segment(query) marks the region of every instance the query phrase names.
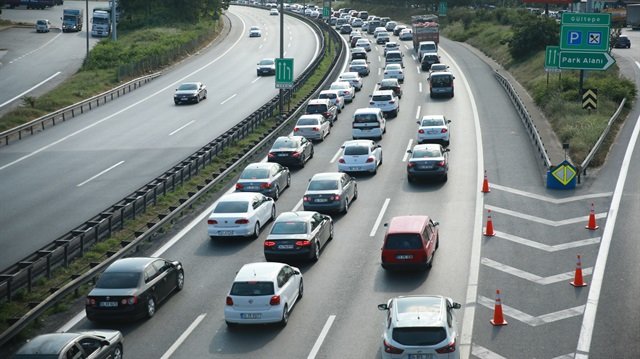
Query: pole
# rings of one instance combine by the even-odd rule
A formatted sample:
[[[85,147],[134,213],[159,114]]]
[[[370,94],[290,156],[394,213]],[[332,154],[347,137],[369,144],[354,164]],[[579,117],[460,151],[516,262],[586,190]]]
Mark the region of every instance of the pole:
[[[89,54],[89,31],[90,33],[89,26],[89,9],[88,0],[86,0],[86,20],[85,24],[86,24],[85,28],[86,34],[86,58],[88,58]]]
[[[284,0],[279,0],[280,30],[280,59],[284,59],[284,8],[283,3],[284,5]],[[279,91],[279,107],[281,117],[284,113],[284,89],[280,88]]]
[[[584,78],[584,70],[580,70],[579,88],[579,103],[582,99],[583,88]]]
[[[112,36],[112,40],[115,41],[117,40],[117,26],[116,5],[116,1],[118,0],[111,0],[111,10]]]

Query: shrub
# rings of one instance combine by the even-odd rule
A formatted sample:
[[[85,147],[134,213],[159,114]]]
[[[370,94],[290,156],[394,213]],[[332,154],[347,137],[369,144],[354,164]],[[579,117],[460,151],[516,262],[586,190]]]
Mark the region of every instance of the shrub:
[[[535,18],[529,17],[524,17],[520,23],[513,25],[513,36],[509,43],[509,49],[511,55],[515,61],[521,61],[527,59],[537,52],[545,49],[547,45],[559,44],[559,28],[557,24],[554,20],[539,17]]]

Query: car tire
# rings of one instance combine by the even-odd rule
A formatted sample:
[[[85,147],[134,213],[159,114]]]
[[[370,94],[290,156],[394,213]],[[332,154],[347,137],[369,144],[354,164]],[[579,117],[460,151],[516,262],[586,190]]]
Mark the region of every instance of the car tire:
[[[257,221],[254,227],[254,232],[252,234],[252,239],[257,239],[259,237],[260,231],[260,223],[258,222]]]
[[[312,146],[310,154],[309,159],[312,159],[314,155],[314,149]]]
[[[197,105],[200,101],[200,96],[198,95],[196,95],[195,102]]]
[[[435,254],[435,250],[432,254],[431,258],[426,262],[426,269],[431,269],[432,267]]]
[[[302,155],[299,165],[300,168],[304,168],[306,163],[306,159],[304,155]]]
[[[121,344],[118,344],[114,350],[111,357],[113,359],[123,359],[123,348]]]
[[[289,174],[287,175],[287,179],[286,186],[287,188],[290,187],[291,183],[291,175]]]
[[[330,233],[328,239],[328,241],[331,241],[334,237],[334,227],[333,222],[331,222],[330,227]]]
[[[276,216],[276,209],[275,205],[273,206],[272,207],[270,219],[271,221],[275,220]]]
[[[311,260],[314,262],[318,261],[320,254],[320,245],[317,239],[316,241],[315,239],[313,249],[314,251],[311,257]]]
[[[280,322],[279,323],[281,327],[285,327],[287,325],[289,316],[288,309],[288,305],[285,304],[284,308],[283,309],[283,314]]]
[[[236,329],[238,325],[237,323],[233,323],[228,321],[225,321],[228,328],[230,330]]]
[[[147,318],[151,318],[155,315],[156,309],[156,302],[154,297],[153,296],[149,296],[147,299],[146,308],[146,313],[145,313]]]
[[[357,184],[354,191],[353,201],[354,199],[354,201],[358,199],[358,193]]]
[[[383,158],[382,153],[380,157],[380,161],[378,165],[379,166],[381,166],[383,163]]]
[[[448,178],[448,174],[444,174],[442,177],[442,182],[447,182]]]
[[[413,183],[415,180],[413,176],[409,175],[407,177],[409,183]]]
[[[203,99],[207,99],[207,92],[205,89]]]
[[[436,251],[439,247],[439,235],[436,240],[435,250],[436,248]]]
[[[184,273],[182,270],[178,272],[176,282],[176,291],[180,291],[183,289],[184,285]]]
[[[298,292],[299,290],[298,296],[298,300],[302,298],[303,298],[304,290],[303,280],[301,277],[300,281],[299,286]]]
[[[279,186],[276,185],[274,189],[273,199],[276,200],[280,199],[279,198],[280,191]]]
[[[345,202],[344,208],[342,212],[343,214],[347,214],[349,209],[349,199],[347,198],[346,197]]]

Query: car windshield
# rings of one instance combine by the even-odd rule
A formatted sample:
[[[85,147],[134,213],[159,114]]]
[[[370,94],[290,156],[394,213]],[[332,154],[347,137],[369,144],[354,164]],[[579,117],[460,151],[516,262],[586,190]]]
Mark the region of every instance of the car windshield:
[[[185,90],[195,90],[198,88],[197,84],[183,84],[178,87],[179,92],[180,91]]]
[[[259,27],[255,26],[253,26],[249,29],[252,30],[259,30]]]
[[[306,112],[310,114],[320,114],[326,111],[327,110],[326,105],[322,104],[309,104],[306,109]]]
[[[444,124],[444,120],[440,118],[427,118],[422,120],[421,126],[427,127],[430,126],[443,126]]]
[[[437,344],[445,340],[447,336],[445,329],[441,327],[402,327],[398,328],[394,328],[392,336],[395,341],[403,345],[412,346],[428,346]]]
[[[346,146],[344,150],[344,155],[367,155],[369,154],[369,150],[367,146]]]
[[[413,151],[412,158],[427,158],[442,157],[440,150],[434,149],[418,149]]]
[[[272,226],[271,234],[307,234],[307,225],[305,222],[293,221],[288,221],[286,222],[278,222],[274,223],[273,228]]]
[[[309,183],[308,190],[334,190],[338,189],[338,181],[336,180],[314,180]]]
[[[98,288],[108,289],[123,288],[136,288],[138,285],[140,279],[141,273],[135,272],[105,272],[99,279],[95,287]]]
[[[237,296],[253,296],[274,295],[274,287],[272,282],[265,282],[251,281],[249,282],[234,282],[231,289],[230,294]]]
[[[390,95],[373,95],[372,97],[372,101],[391,101],[392,99]]]
[[[297,123],[296,125],[299,126],[309,126],[318,125],[318,119],[314,118],[300,118]]]
[[[293,149],[297,148],[297,144],[293,141],[292,140],[287,138],[282,138],[284,139],[280,139],[276,140],[272,147],[272,149]]]
[[[212,213],[243,213],[247,212],[249,203],[248,201],[222,201],[217,204]]]
[[[240,179],[262,179],[269,178],[269,173],[270,173],[269,169],[259,168],[248,168],[244,170],[240,176]]]
[[[259,65],[270,65],[274,64],[274,60],[266,59],[259,61]]]
[[[385,245],[385,249],[399,250],[408,249],[420,249],[422,246],[422,240],[418,234],[410,233],[400,233],[396,234],[388,234]]]
[[[42,20],[37,20],[37,24],[40,25],[46,25],[46,21]]]

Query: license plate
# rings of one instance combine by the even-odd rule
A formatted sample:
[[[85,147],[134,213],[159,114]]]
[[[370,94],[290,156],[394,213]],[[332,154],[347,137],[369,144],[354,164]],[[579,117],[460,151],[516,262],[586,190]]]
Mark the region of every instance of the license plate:
[[[355,171],[360,170],[360,167],[350,167],[348,168],[352,171]]]
[[[428,130],[427,133],[430,134],[436,134],[439,132],[436,130]]]
[[[99,302],[99,306],[102,307],[116,307],[118,306],[118,302],[115,302],[112,301],[108,302]]]
[[[408,357],[410,359],[432,359],[433,357],[433,355],[431,354],[409,354]]]
[[[401,260],[405,260],[412,259],[413,257],[413,255],[398,255],[397,254],[396,259]]]
[[[246,189],[249,191],[254,191],[259,189],[259,187],[257,186],[246,186]]]
[[[223,236],[228,236],[233,235],[233,231],[218,231],[218,235]]]
[[[261,317],[261,313],[241,313],[241,318],[244,319],[260,319]]]
[[[323,202],[328,202],[328,199],[324,198],[318,198],[313,201],[315,202],[320,202],[325,203]]]
[[[288,154],[286,153],[279,153],[278,156],[283,157],[288,156]]]
[[[421,165],[423,166],[418,166],[418,169],[431,169],[434,167],[430,165]]]
[[[277,248],[280,249],[293,249],[294,247],[295,246],[291,244],[288,244],[284,245],[278,245]]]

